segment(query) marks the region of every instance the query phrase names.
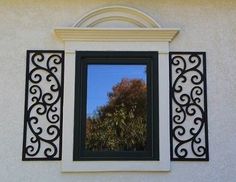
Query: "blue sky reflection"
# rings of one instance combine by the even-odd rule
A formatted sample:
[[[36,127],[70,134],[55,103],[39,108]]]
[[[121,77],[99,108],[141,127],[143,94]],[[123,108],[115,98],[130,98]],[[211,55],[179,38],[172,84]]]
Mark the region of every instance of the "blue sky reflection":
[[[105,105],[107,103],[108,99],[107,93],[111,91],[113,86],[115,85],[123,79],[125,78],[134,79],[143,79],[146,83],[146,65],[88,65],[88,70],[87,75],[88,73],[87,82],[87,115],[89,116],[93,115],[93,114],[99,106]]]

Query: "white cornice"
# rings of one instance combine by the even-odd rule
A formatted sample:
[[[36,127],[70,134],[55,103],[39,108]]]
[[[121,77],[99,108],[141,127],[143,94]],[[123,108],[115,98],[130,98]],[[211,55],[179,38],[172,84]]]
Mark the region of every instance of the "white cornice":
[[[172,28],[77,28],[69,27],[67,28],[56,28],[54,29],[55,33],[58,37],[59,38],[64,41],[83,41],[88,42],[86,41],[107,42],[128,42],[126,41],[133,42],[171,42],[178,33],[180,29]]]

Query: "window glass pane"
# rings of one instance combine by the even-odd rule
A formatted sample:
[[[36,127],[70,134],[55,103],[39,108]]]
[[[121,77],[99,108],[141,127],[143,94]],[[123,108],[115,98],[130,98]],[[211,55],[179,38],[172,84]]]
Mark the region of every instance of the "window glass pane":
[[[86,150],[95,151],[147,151],[147,72],[146,74],[147,66],[145,65],[101,65],[89,64],[87,67],[87,97],[86,102],[87,106],[86,117],[86,125],[85,148]]]

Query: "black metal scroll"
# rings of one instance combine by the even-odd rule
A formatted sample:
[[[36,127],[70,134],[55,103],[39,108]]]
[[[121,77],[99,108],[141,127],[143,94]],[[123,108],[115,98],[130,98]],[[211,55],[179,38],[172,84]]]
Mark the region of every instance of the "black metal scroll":
[[[209,161],[208,142],[207,112],[207,104],[206,81],[206,56],[204,52],[172,52],[169,54],[170,68],[170,118],[171,160],[176,161]]]
[[[62,151],[62,111],[63,97],[64,51],[27,51],[26,76],[25,105],[24,131],[23,140],[23,147],[22,160],[60,160]]]

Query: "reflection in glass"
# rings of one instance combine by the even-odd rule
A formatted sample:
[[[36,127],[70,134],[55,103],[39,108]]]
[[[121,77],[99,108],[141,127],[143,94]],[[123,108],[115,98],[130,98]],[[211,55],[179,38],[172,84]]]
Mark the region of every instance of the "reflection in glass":
[[[147,86],[146,65],[95,65],[89,64],[87,70],[87,96],[86,129],[85,146],[86,150],[95,151],[143,151],[147,150]]]

